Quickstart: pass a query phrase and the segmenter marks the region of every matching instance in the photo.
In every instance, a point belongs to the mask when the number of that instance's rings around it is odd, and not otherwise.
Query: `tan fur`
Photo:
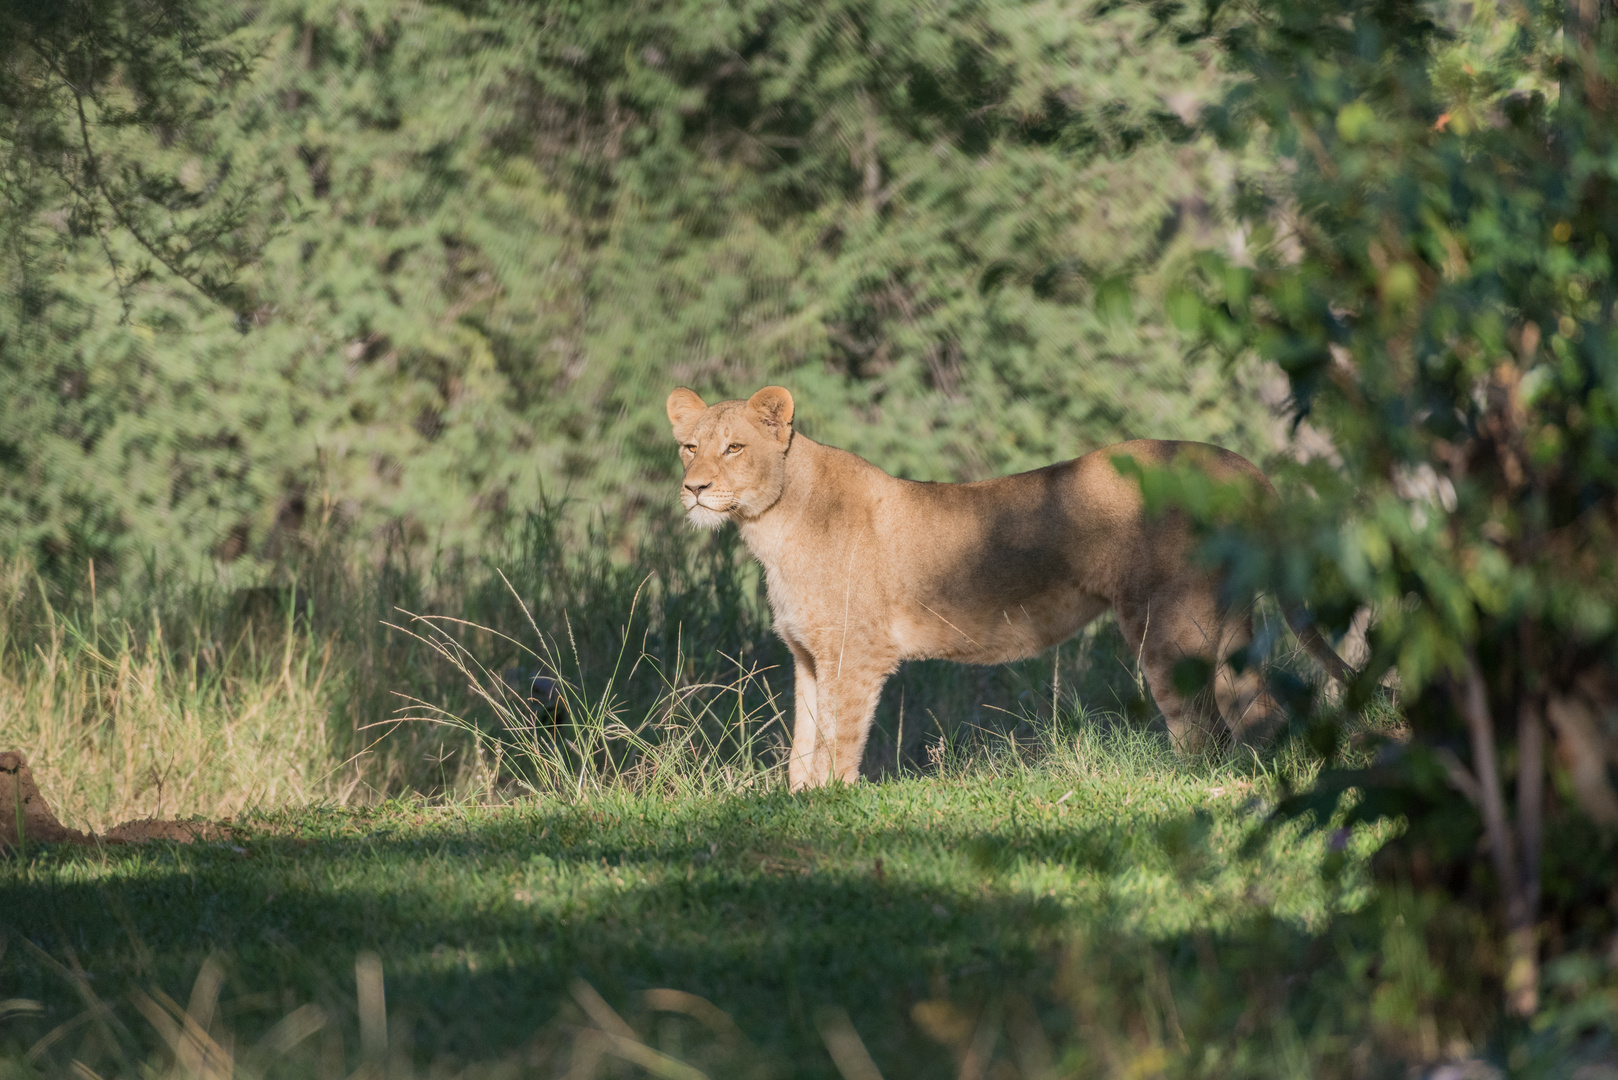
[[[933,657],[990,665],[1033,655],[1064,641],[1110,607],[1114,612],[1178,747],[1195,747],[1208,736],[1211,707],[1180,695],[1172,673],[1183,656],[1200,657],[1215,665],[1214,705],[1237,739],[1261,738],[1281,714],[1254,669],[1238,673],[1222,661],[1251,638],[1251,615],[1223,611],[1210,576],[1191,566],[1188,529],[1172,515],[1146,516],[1136,480],[1119,475],[1111,460],[1123,454],[1148,467],[1190,461],[1217,479],[1247,477],[1268,488],[1260,470],[1234,453],[1204,444],[1147,440],[1124,443],[1027,473],[974,483],[936,484],[896,479],[854,454],[816,443],[792,430],[793,398],[783,387],[766,387],[748,400],[707,404],[684,387],[671,393],[666,407],[686,470],[680,496],[692,523],[711,529],[733,520],[765,572],[776,629],[795,657],[796,701],[789,778],[791,789],[856,779],[881,688],[901,661]],[[1309,650],[1330,648],[1314,633]]]

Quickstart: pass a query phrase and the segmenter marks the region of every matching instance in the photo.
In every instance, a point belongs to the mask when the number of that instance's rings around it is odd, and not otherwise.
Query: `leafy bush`
[[[1281,153],[1282,168],[1247,178],[1240,207],[1253,241],[1247,260],[1205,254],[1193,286],[1176,299],[1185,323],[1218,350],[1255,349],[1287,372],[1296,422],[1320,434],[1321,456],[1292,472],[1292,488],[1310,492],[1254,527],[1220,529],[1212,541],[1237,593],[1278,584],[1285,604],[1309,604],[1323,623],[1341,633],[1360,609],[1373,613],[1369,658],[1345,703],[1358,708],[1393,678],[1411,734],[1368,767],[1332,771],[1282,811],[1325,818],[1347,792],[1358,792],[1349,819],[1400,818],[1409,824],[1383,863],[1427,886],[1448,888],[1493,912],[1505,936],[1500,974],[1510,1010],[1524,1015],[1538,1008],[1538,952],[1598,945],[1614,926],[1604,906],[1618,863],[1618,580],[1613,532],[1618,524],[1618,329],[1612,255],[1618,243],[1618,26],[1557,5],[1443,10],[1408,2],[1277,0],[1227,36],[1245,77],[1209,119],[1230,142],[1262,136]],[[1313,739],[1330,757],[1339,740],[1317,713]]]

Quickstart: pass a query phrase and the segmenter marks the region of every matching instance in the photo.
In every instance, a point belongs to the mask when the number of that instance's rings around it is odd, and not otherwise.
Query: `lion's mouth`
[[[739,505],[739,501],[732,496],[715,497],[704,492],[704,496],[682,498],[688,522],[701,529],[717,529],[730,520],[731,514]]]
[[[698,496],[682,500],[688,512],[693,512],[699,509],[714,513],[726,514],[733,510],[739,503],[733,496],[707,497]]]

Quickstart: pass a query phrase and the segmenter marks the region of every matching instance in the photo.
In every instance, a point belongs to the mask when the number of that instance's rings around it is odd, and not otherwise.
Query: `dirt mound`
[[[89,834],[62,825],[40,792],[24,755],[19,751],[0,752],[0,849],[21,842],[41,844],[65,843],[85,845],[138,843],[153,840],[165,840],[186,843],[198,841],[224,841],[230,838],[230,828],[212,822],[142,819],[118,824],[103,835]]]
[[[208,821],[197,820],[191,821],[165,820],[147,818],[120,823],[99,838],[104,842],[117,843],[133,843],[154,840],[167,840],[185,843],[200,841],[227,841],[232,835],[228,827]]]
[[[0,844],[15,844],[21,838],[38,843],[89,843],[93,840],[87,834],[62,826],[40,792],[22,752],[12,751],[0,753],[0,816],[7,820],[0,821]]]

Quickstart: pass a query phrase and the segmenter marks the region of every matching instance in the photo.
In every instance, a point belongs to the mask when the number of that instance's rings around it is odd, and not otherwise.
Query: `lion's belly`
[[[1034,655],[1074,635],[1109,606],[1105,600],[1077,589],[1062,587],[1017,601],[964,605],[916,599],[895,617],[892,633],[903,659],[946,659],[979,664],[998,664]]]

